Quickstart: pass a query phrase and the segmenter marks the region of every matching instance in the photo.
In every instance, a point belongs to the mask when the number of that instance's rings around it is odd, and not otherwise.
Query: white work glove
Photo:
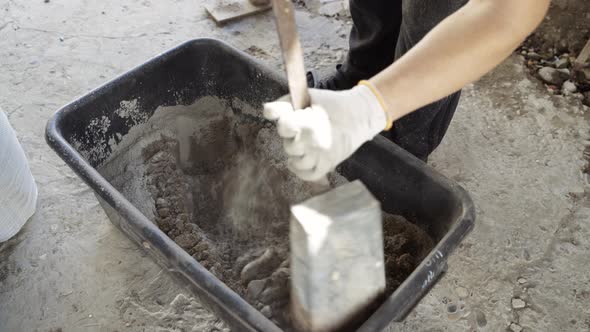
[[[294,110],[287,96],[275,101],[264,105],[264,115],[268,120],[277,121],[278,134],[284,139],[284,149],[288,156],[288,168],[300,178],[306,181],[316,181],[323,178],[339,164],[353,154],[361,145],[370,140],[388,127],[388,119],[382,103],[375,90],[364,85],[359,85],[349,90],[337,91],[310,89],[311,106],[302,110]]]

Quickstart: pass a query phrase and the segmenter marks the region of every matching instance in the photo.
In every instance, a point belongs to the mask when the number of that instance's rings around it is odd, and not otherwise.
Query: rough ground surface
[[[186,0],[128,1],[123,5],[116,1],[0,1],[0,103],[17,131],[39,185],[38,212],[21,233],[0,249],[0,330],[5,331],[142,331],[223,329],[222,325],[170,279],[155,263],[111,225],[93,194],[45,144],[43,134],[45,122],[58,107],[146,59],[192,37],[219,37],[278,68],[280,59],[272,20],[269,13],[218,29],[206,16],[200,2]],[[589,137],[588,109],[566,97],[548,95],[544,86],[526,73],[520,59],[512,58],[481,81],[466,88],[459,109],[443,144],[432,157],[432,165],[470,191],[477,207],[478,224],[449,262],[449,272],[403,323],[391,325],[390,331],[499,331],[508,329],[530,331],[590,331],[590,283],[587,264],[590,241],[588,175],[581,172],[585,165],[583,154]],[[298,16],[308,65],[332,64],[345,52],[347,28],[339,21],[300,11]]]

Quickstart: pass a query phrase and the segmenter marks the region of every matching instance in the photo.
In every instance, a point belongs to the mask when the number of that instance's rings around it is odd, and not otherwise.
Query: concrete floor
[[[55,109],[120,73],[181,42],[196,37],[217,37],[249,52],[278,68],[280,61],[273,22],[268,13],[219,28],[205,14],[201,5],[207,1],[165,0],[92,1],[26,1],[0,0],[0,103],[19,135],[39,187],[38,211],[18,236],[0,247],[0,331],[204,331],[225,330],[224,325],[170,279],[153,261],[111,225],[93,194],[44,143],[44,125]],[[467,188],[477,205],[477,226],[449,262],[449,272],[403,323],[391,326],[390,331],[500,331],[510,329],[528,331],[590,331],[590,224],[589,179],[582,173],[584,144],[590,144],[590,111],[576,101],[548,95],[538,82],[527,77],[518,57],[514,57],[479,82],[466,88],[458,111],[445,140],[432,158],[432,165]],[[347,28],[344,22],[301,11],[298,17],[308,65],[318,66],[335,63],[345,53]],[[520,303],[516,298],[523,300],[525,308],[513,308]]]

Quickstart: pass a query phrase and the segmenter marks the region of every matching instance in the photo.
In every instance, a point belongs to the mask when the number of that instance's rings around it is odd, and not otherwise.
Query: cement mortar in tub
[[[284,330],[291,330],[288,305],[289,261],[288,233],[289,205],[300,202],[312,196],[310,188],[286,169],[281,140],[276,136],[274,125],[261,119],[259,110],[238,99],[229,100],[207,95],[189,106],[160,107],[147,122],[132,101],[123,102],[116,112],[142,124],[136,125],[117,143],[111,141],[112,154],[96,169],[137,208],[197,261]],[[423,230],[399,216],[384,214],[384,233],[388,296],[398,287],[432,249],[433,241]],[[335,173],[329,176],[333,186],[347,180]]]

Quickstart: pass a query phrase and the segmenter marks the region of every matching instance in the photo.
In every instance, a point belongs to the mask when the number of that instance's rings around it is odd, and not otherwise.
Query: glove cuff
[[[375,86],[373,84],[366,80],[361,80],[358,84],[359,87],[366,87],[378,102],[380,106],[381,110],[385,116],[386,120],[386,124],[384,130],[387,131],[391,129],[393,124],[393,120],[390,118],[389,113],[387,109],[386,104],[382,96]]]

